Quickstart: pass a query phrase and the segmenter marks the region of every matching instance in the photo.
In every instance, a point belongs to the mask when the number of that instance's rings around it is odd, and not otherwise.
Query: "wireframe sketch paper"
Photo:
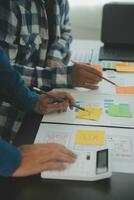
[[[52,142],[59,143],[66,146],[68,148],[75,152],[84,152],[84,155],[91,149],[97,148],[99,145],[101,146],[105,145],[109,147],[111,149],[112,157],[112,171],[115,172],[130,173],[134,173],[134,133],[133,129],[113,128],[101,127],[89,126],[91,127],[86,126],[74,125],[67,125],[51,124],[41,123],[40,127],[37,134],[35,141],[35,143],[47,143]],[[98,133],[97,140],[90,140],[91,142],[95,144],[87,144],[84,139],[84,144],[81,144],[81,139],[78,135],[84,133],[91,133],[91,132],[96,134],[97,135]],[[83,169],[83,162],[79,167],[82,172]],[[97,144],[96,145],[96,141],[100,141],[101,139],[102,144]],[[78,136],[78,142],[79,144],[77,144],[76,139]],[[83,159],[82,156],[81,159]]]

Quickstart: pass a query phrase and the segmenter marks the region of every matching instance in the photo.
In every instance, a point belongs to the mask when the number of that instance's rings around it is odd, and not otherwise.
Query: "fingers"
[[[67,165],[65,163],[57,162],[49,162],[45,163],[42,163],[41,168],[40,170],[43,171],[52,170],[56,170],[60,171],[66,169]]]
[[[56,96],[59,97],[67,99],[63,102],[61,103],[56,104],[58,105],[57,106],[56,108],[54,104],[48,105],[52,108],[50,109],[56,109],[56,111],[58,111],[63,112],[69,105],[70,109],[73,109],[73,107],[76,103],[73,97],[67,92],[51,92],[51,94]]]
[[[42,151],[41,155],[43,156],[40,156],[40,162],[46,162],[54,160],[52,161],[58,161],[72,163],[75,161],[76,157],[76,155],[71,151],[62,145],[58,144],[50,143],[46,144],[42,144]]]
[[[47,66],[50,67],[63,67],[64,65],[65,64],[60,61],[52,60],[47,60]]]
[[[62,112],[68,107],[68,103],[69,102],[65,101],[61,103],[50,103],[46,105],[44,109],[41,110],[44,110],[45,113],[58,112]]]
[[[94,90],[98,89],[98,86],[96,85],[86,83],[85,82],[84,87],[89,89]]]
[[[37,101],[37,106],[36,104],[34,111],[35,109],[35,112],[42,114],[46,113],[55,112],[62,112],[69,106],[71,110],[75,104],[75,100],[74,99],[69,93],[65,92],[49,92],[51,93],[47,93],[57,98],[63,98],[63,102],[54,102],[54,99],[51,97],[46,96],[48,95],[41,95],[38,102]]]
[[[63,95],[67,98],[67,101],[70,109],[73,109],[73,106],[76,105],[76,101],[74,99],[69,93],[65,92],[64,93]]]
[[[87,64],[75,64],[73,67],[73,80],[74,86],[81,87],[83,87],[92,89],[96,89],[98,88],[97,84],[102,80],[101,75],[102,77],[102,73],[98,70]]]
[[[21,161],[20,165],[13,174],[13,176],[26,176],[36,174],[41,172],[45,170],[62,170],[66,168],[67,166],[67,164],[72,163],[75,161],[76,157],[76,155],[71,151],[62,145],[58,144],[50,143],[46,144],[42,144],[26,145],[22,145],[24,146],[20,147],[21,157]]]

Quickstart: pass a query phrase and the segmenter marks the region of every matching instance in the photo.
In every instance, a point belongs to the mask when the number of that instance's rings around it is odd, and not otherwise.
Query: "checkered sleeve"
[[[0,35],[0,43],[5,49],[6,47],[7,52],[9,55],[11,61],[15,61],[14,60],[17,54],[17,45],[15,45],[15,42],[16,38],[18,25],[17,18],[14,11],[15,7],[15,4],[9,3],[9,1],[5,1],[5,3],[4,4],[2,0],[2,2],[0,2]],[[13,43],[14,45],[12,45]]]
[[[46,58],[50,59],[62,61],[68,56],[69,50],[70,45],[72,40],[71,26],[69,16],[69,4],[67,0],[57,0],[60,11],[60,28],[59,26],[60,31],[60,35],[51,46],[49,51],[48,53],[48,57]]]
[[[9,6],[11,7],[4,6],[1,2],[0,5],[0,43],[3,48],[7,50],[8,54],[9,54],[10,62],[13,63],[13,67],[22,75],[22,77],[30,87],[30,85],[35,85],[39,87],[54,87],[52,88],[61,87],[73,87],[72,82],[72,78],[71,74],[72,72],[72,67],[55,68],[51,68],[47,67],[46,68],[42,68],[39,66],[34,67],[34,68],[18,64],[15,63],[18,50],[18,47],[16,43],[18,33],[19,29],[19,23],[17,14],[17,4],[13,3],[12,2]],[[68,33],[66,37],[63,33],[63,39],[60,39],[58,43],[56,43],[57,47],[61,53],[62,55],[62,49],[67,49],[63,51],[66,52],[70,42],[70,37]],[[61,14],[63,15],[63,18],[65,18],[64,14],[64,8],[68,9],[68,6],[63,7],[64,4],[60,4],[63,6]],[[64,30],[68,30],[66,32],[70,32],[70,28],[67,28],[67,26],[65,26]],[[56,57],[54,52],[57,52],[52,50],[54,56]],[[62,41],[67,41],[63,45]],[[55,45],[54,50],[56,47]]]
[[[64,67],[52,68],[48,67],[44,68],[38,66],[34,68],[29,67],[16,64],[12,66],[14,67],[14,69],[18,71],[21,75],[24,80],[26,81],[27,85],[32,86],[30,85],[35,85],[40,88],[43,87],[61,88],[63,87],[66,88],[71,88],[73,87],[72,78],[72,66]]]

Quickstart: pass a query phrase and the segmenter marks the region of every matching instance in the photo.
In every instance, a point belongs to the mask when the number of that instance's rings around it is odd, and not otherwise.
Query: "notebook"
[[[103,9],[102,18],[101,39],[103,43],[103,45],[100,49],[99,56],[99,60],[109,60],[130,61],[134,61],[134,27],[133,23],[134,19],[134,3],[109,3],[104,5]]]

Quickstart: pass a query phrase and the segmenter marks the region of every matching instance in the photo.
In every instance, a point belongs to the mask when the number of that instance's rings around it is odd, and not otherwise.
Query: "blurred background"
[[[114,2],[129,2],[134,3],[134,0],[112,0],[68,0],[70,5],[70,18],[72,26],[73,34],[74,39],[89,39],[96,40],[100,39],[101,24],[102,14],[102,10],[103,6],[105,3]]]

